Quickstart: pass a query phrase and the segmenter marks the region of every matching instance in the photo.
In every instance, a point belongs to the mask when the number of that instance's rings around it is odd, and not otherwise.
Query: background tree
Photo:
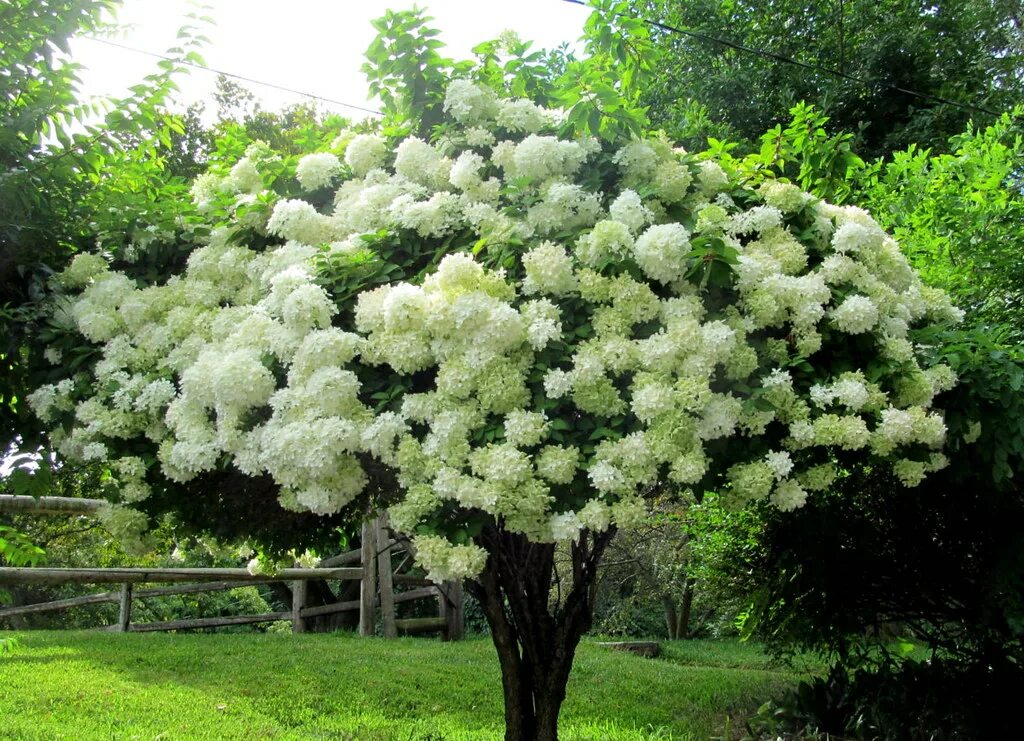
[[[23,402],[25,390],[46,377],[38,343],[29,340],[41,331],[37,303],[43,293],[47,278],[64,267],[78,250],[92,248],[96,233],[90,222],[98,212],[86,204],[92,196],[104,201],[105,211],[139,203],[139,194],[110,183],[111,172],[133,180],[133,186],[160,178],[160,151],[181,128],[178,120],[160,109],[173,87],[172,78],[184,69],[182,62],[198,59],[195,50],[201,39],[195,26],[184,26],[178,51],[138,85],[130,96],[114,101],[80,101],[76,93],[78,66],[67,58],[69,38],[75,34],[101,32],[104,14],[116,7],[116,2],[86,2],[78,0],[17,1],[5,4],[0,13],[0,66],[6,71],[0,84],[0,287],[0,332],[4,339],[0,355],[0,433],[7,444],[16,437],[30,438],[37,427]],[[135,169],[132,175],[122,172],[126,165]]]
[[[690,637],[694,587],[690,572],[691,562],[688,551],[688,536],[685,528],[684,513],[680,511],[655,511],[650,521],[628,530],[620,531],[609,545],[607,557],[600,567],[595,606],[595,623],[598,631],[628,636],[664,635],[671,639]],[[650,618],[659,617],[660,626]]]
[[[881,3],[840,0],[824,3],[777,1],[769,3],[709,0],[681,3],[658,0],[631,0],[629,12],[694,34],[656,31],[653,40],[659,51],[656,81],[643,93],[654,122],[676,136],[689,137],[693,145],[701,148],[705,135],[755,143],[763,132],[785,121],[791,108],[801,102],[812,103],[830,117],[836,129],[856,135],[856,150],[869,159],[914,145],[943,152],[952,136],[964,130],[969,119],[981,126],[992,122],[994,115],[907,94],[908,90],[1000,113],[1017,104],[1024,96],[1024,34],[1019,3],[1009,0],[919,2],[915,0]],[[788,58],[806,66],[798,66],[731,47],[714,39]],[[823,68],[841,73],[835,76],[810,67]],[[840,75],[867,80],[868,86]]]
[[[1024,128],[1024,109],[1017,107],[987,127],[972,127],[950,139],[947,153],[932,156],[916,147],[894,153],[891,161],[878,170],[878,176],[864,180],[862,201],[867,202],[900,241],[905,252],[931,284],[944,287],[967,312],[971,322],[988,325],[1006,341],[1019,342],[1024,325],[1024,266],[1019,247],[1024,236]]]
[[[756,548],[761,530],[761,521],[753,512],[724,506],[710,493],[699,504],[684,497],[672,502],[656,505],[649,521],[617,533],[600,568],[595,609],[595,632],[626,637],[654,636],[672,640],[696,637],[737,636],[737,617],[748,609],[750,599],[750,579],[733,573],[735,563],[746,562],[739,554]],[[727,557],[727,569],[719,562]]]

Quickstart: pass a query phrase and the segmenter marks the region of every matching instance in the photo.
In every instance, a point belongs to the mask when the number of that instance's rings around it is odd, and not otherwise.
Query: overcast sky
[[[201,13],[213,18],[215,25],[204,30],[210,42],[200,51],[209,67],[341,101],[369,107],[365,80],[360,70],[364,51],[376,33],[369,22],[389,9],[400,10],[418,6],[427,10],[446,45],[448,56],[468,57],[473,46],[510,28],[540,49],[578,40],[589,10],[560,0],[519,0],[503,3],[480,0],[272,0],[207,0]],[[81,76],[83,95],[125,95],[128,87],[156,69],[157,60],[82,37],[73,42],[72,58],[88,68]],[[160,54],[175,44],[176,32],[198,8],[186,0],[124,0],[116,20],[129,28],[113,41]],[[210,101],[216,75],[195,69],[178,81],[182,106],[198,100]],[[256,94],[266,108],[276,109],[304,98],[253,84],[242,83]],[[364,114],[323,103],[327,109],[357,117]]]

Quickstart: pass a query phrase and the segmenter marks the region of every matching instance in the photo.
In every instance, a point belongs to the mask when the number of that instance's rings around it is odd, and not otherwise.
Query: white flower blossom
[[[685,257],[690,248],[689,234],[681,224],[664,224],[650,227],[638,237],[634,246],[634,259],[646,275],[657,282],[670,283],[682,278],[686,269]]]
[[[374,134],[358,134],[347,144],[345,151],[345,161],[357,177],[362,177],[372,170],[381,167],[389,154],[387,143],[382,137]]]
[[[296,168],[296,177],[303,189],[307,191],[314,191],[325,187],[330,184],[343,168],[340,161],[335,155],[328,152],[321,152],[303,156],[299,161]]]
[[[838,329],[849,334],[859,334],[869,331],[877,324],[879,316],[878,308],[870,298],[860,295],[853,295],[848,297],[837,307],[831,313],[832,320]]]

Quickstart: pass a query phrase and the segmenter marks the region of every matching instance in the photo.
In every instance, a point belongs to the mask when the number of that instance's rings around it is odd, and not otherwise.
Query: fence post
[[[129,632],[130,621],[131,617],[133,583],[127,582],[122,585],[118,622],[118,632]]]
[[[375,627],[374,602],[376,595],[376,526],[374,521],[365,521],[362,526],[362,534],[361,557],[363,573],[360,588],[360,599],[359,632],[361,636],[373,636]]]
[[[462,581],[451,581],[446,583],[444,591],[446,595],[447,609],[443,614],[446,619],[444,638],[448,641],[455,641],[464,639],[464,589]]]
[[[387,514],[382,514],[377,520],[377,526],[376,530],[378,554],[378,576],[383,629],[384,638],[397,638],[397,633],[392,572],[390,538],[386,529],[387,521]]]
[[[292,615],[291,617],[293,634],[302,633],[306,632],[306,622],[301,613],[302,609],[306,606],[307,588],[307,582],[304,580],[297,580],[292,583]]]
[[[464,618],[463,607],[463,586],[461,581],[446,581],[438,587],[438,597],[439,615],[443,619],[442,640],[448,641],[461,640],[464,632],[463,627]]]

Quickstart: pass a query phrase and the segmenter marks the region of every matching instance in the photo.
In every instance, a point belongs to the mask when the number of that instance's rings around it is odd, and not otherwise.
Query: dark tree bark
[[[679,621],[675,601],[671,595],[663,595],[662,599],[667,635],[670,640],[678,639]]]
[[[672,641],[689,637],[690,633],[689,627],[691,620],[694,591],[693,581],[687,578],[677,606],[675,595],[665,594],[661,596],[668,638]]]
[[[694,587],[693,580],[687,577],[681,602],[678,621],[674,638],[679,639],[690,637],[690,626],[694,594]]]
[[[500,662],[505,707],[506,741],[556,741],[558,719],[577,646],[584,633],[591,627],[595,595],[597,565],[615,531],[592,533],[585,531],[571,547],[571,580],[566,588],[555,566],[555,545],[529,542],[525,536],[508,532],[496,526],[489,526],[478,541],[490,554],[483,574],[467,586],[483,607]]]

